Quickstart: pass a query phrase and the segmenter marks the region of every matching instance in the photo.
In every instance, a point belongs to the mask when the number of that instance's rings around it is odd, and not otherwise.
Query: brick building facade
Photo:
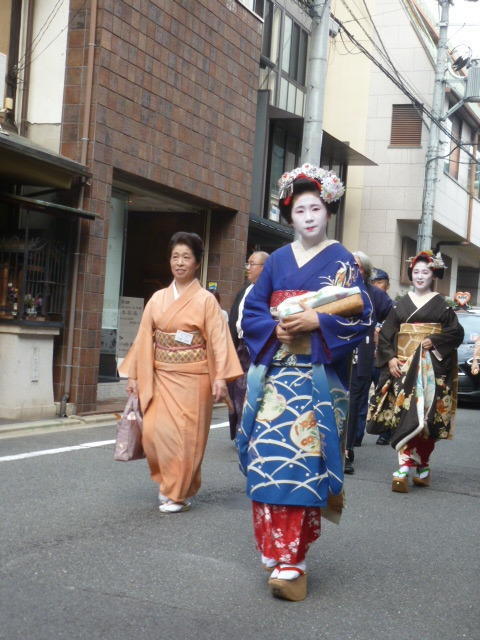
[[[209,252],[202,279],[217,282],[223,305],[228,307],[242,280],[247,238],[262,22],[238,2],[215,0],[142,0],[135,9],[127,0],[71,0],[60,153],[80,163],[86,149],[86,164],[93,175],[84,192],[82,207],[99,215],[94,222],[80,222],[81,233],[69,398],[80,412],[94,411],[96,404],[102,334],[102,314],[109,241],[112,190],[118,189],[128,213],[122,255],[128,255],[129,234],[145,225],[145,243],[152,228],[158,236],[183,228],[202,231]],[[58,341],[54,363],[54,387],[56,400],[63,396],[66,372],[70,368],[66,329]],[[89,29],[96,18],[93,68],[89,63]],[[139,292],[143,293],[153,283],[146,266]],[[88,117],[88,147],[82,146],[84,114]],[[85,108],[89,72],[92,81],[90,110]],[[134,284],[128,295],[136,295]],[[158,261],[167,262],[164,254]]]

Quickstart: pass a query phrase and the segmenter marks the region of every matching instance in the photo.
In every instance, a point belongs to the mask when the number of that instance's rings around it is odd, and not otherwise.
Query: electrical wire
[[[469,150],[464,147],[462,142],[455,137],[451,133],[446,127],[443,122],[433,115],[430,110],[426,108],[424,104],[396,77],[377,60],[353,35],[344,25],[339,19],[335,18],[337,22],[346,35],[351,41],[354,44],[401,90],[420,111],[436,124],[439,129],[451,140],[460,147],[461,150],[477,164],[477,159]]]
[[[17,73],[24,71],[48,49],[62,34],[66,30],[71,26],[75,19],[86,6],[87,0],[83,0],[82,4],[77,10],[69,19],[67,23],[52,39],[35,57],[32,57],[30,52],[30,57],[28,61],[19,69],[17,65]],[[23,80],[20,80],[17,75],[17,84],[23,83]]]
[[[32,56],[31,55],[32,53],[39,44],[41,40],[46,33],[49,27],[52,22],[63,4],[64,0],[57,0],[57,1],[50,13],[46,18],[44,22],[33,39],[31,43],[28,51],[26,50],[25,52],[17,62],[17,70],[21,71],[25,68],[24,64],[28,55]]]

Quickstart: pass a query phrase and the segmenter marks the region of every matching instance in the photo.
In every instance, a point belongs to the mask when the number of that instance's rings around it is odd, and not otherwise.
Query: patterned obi
[[[416,349],[423,340],[433,334],[438,334],[442,332],[441,323],[402,323],[399,330],[397,348],[398,357],[406,359],[415,353]]]
[[[298,334],[294,341],[288,345],[282,344],[279,350],[274,356],[275,360],[282,359],[286,353],[305,355],[311,354],[311,340],[309,332],[302,334]],[[304,294],[309,293],[309,290],[277,290],[272,293],[270,301],[270,311],[273,318],[277,318],[277,308],[279,304],[288,298]]]
[[[272,293],[270,301],[270,310],[272,317],[277,318],[277,308],[279,304],[288,298],[308,293],[310,292],[307,290],[277,290]]]
[[[154,336],[155,361],[162,363],[182,364],[199,362],[207,360],[206,342],[200,332],[190,332],[193,337],[191,345],[181,343],[175,340],[176,333],[166,333],[156,329]]]

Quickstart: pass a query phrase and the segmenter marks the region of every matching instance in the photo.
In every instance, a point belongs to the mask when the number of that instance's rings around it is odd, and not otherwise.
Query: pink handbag
[[[117,425],[116,441],[114,455],[114,460],[119,461],[128,461],[140,459],[146,457],[142,445],[142,435],[143,419],[139,407],[138,398],[135,394],[130,394],[122,415]]]

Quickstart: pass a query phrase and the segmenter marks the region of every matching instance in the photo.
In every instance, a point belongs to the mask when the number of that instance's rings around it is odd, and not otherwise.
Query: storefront
[[[48,417],[56,414],[53,392],[53,376],[54,354],[61,346],[69,299],[68,295],[71,273],[71,259],[79,219],[94,219],[95,215],[75,207],[82,182],[89,174],[84,167],[35,145],[13,133],[0,133],[0,351],[2,355],[2,366],[0,372],[0,418],[21,420],[33,417]]]
[[[183,194],[116,172],[112,191],[106,262],[106,266],[97,398],[100,406],[111,408],[119,398],[124,398],[123,383],[118,376],[117,367],[129,348],[136,334],[144,306],[153,293],[171,282],[171,275],[168,258],[168,243],[173,234],[178,231],[196,232],[204,241],[205,252],[199,278],[204,286],[208,286],[207,273],[211,221],[226,214],[218,211],[213,213],[204,203],[192,201]]]

